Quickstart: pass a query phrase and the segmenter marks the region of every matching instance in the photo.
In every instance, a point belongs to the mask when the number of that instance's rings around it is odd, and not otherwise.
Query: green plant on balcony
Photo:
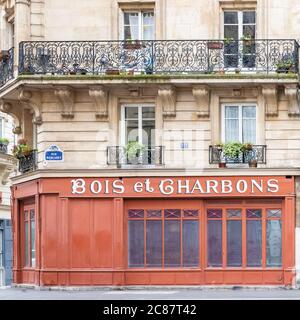
[[[229,38],[225,37],[224,39],[224,43],[225,45],[229,45],[234,42],[234,38]]]
[[[9,140],[6,138],[0,138],[0,144],[4,145],[8,145],[9,144]]]
[[[125,147],[127,157],[129,158],[127,159],[133,159],[139,157],[145,149],[145,146],[137,141],[129,141]]]
[[[238,142],[227,142],[229,143],[225,143],[223,147],[223,153],[226,158],[235,159],[239,158],[239,157],[245,150],[245,144]]]
[[[18,144],[14,146],[13,151],[13,155],[18,159],[19,159],[30,156],[30,155],[34,150],[33,148],[28,145],[26,140],[24,139],[19,139],[18,142]]]
[[[286,73],[293,72],[294,68],[294,61],[291,59],[284,59],[282,60],[276,64],[276,72],[279,73]]]

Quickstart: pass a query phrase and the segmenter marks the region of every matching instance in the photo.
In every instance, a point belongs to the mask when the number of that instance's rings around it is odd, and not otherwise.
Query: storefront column
[[[19,213],[20,209],[19,206],[19,202],[18,200],[13,198],[12,215],[12,219],[13,241],[13,253],[14,251],[13,258],[13,283],[20,283],[22,282],[21,275],[21,258],[20,237],[21,237],[20,230],[20,217]],[[12,190],[12,198],[14,194],[14,192],[13,187]]]
[[[295,181],[296,199],[296,214],[295,233],[295,254],[296,260],[295,264],[296,274],[296,286],[300,288],[300,177],[296,177]]]
[[[113,267],[114,271],[113,276],[113,285],[122,285],[125,283],[124,272],[125,252],[124,247],[125,249],[124,228],[124,213],[123,198],[114,198],[113,223]]]
[[[294,287],[295,285],[295,254],[295,236],[294,232],[295,228],[295,197],[285,197],[285,211],[286,217],[284,220],[284,238],[282,243],[284,267],[284,284],[288,285],[288,284],[292,283]],[[289,250],[285,250],[286,247]]]

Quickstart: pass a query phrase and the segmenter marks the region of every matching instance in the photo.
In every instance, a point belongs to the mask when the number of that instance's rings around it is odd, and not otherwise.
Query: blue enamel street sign
[[[64,154],[62,150],[57,146],[56,145],[52,145],[45,151],[44,156],[44,160],[48,162],[63,162],[64,160]]]

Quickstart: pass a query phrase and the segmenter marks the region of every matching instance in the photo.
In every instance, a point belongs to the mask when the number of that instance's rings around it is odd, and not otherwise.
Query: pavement
[[[3,300],[186,300],[190,299],[201,300],[209,300],[213,299],[222,300],[263,300],[267,299],[294,300],[300,300],[300,289],[278,288],[244,288],[240,287],[224,288],[170,288],[172,287],[164,288],[144,288],[123,289],[119,290],[106,288],[89,290],[91,289],[53,289],[49,290],[45,289],[17,288],[5,287],[7,288],[0,288],[0,301]]]

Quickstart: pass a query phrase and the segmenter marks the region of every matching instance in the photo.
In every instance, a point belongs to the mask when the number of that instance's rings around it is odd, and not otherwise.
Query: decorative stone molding
[[[74,94],[72,90],[70,88],[66,87],[60,87],[62,88],[55,89],[54,93],[57,98],[60,105],[61,110],[61,116],[65,118],[74,118]]]
[[[265,104],[265,112],[266,116],[277,116],[278,114],[278,95],[277,86],[273,85],[271,86],[263,86],[262,89],[262,94],[264,98]]]
[[[299,90],[298,85],[294,84],[290,85],[285,85],[285,89],[284,90],[285,94],[288,99],[288,115],[291,116],[300,116],[299,95]]]
[[[14,101],[9,101],[1,99],[0,102],[0,111],[1,111],[10,115],[14,120],[15,127],[12,131],[16,134],[21,134],[22,130],[21,131],[22,115],[22,110],[20,107],[18,102]],[[13,131],[17,128],[20,128],[15,132]]]
[[[19,101],[24,108],[29,109],[30,109],[32,114],[33,114],[33,123],[37,125],[41,125],[42,123],[42,114],[41,116],[42,100],[41,93],[39,92],[33,92],[22,88],[19,92]]]
[[[210,90],[208,86],[202,85],[198,85],[193,87],[192,92],[197,104],[198,110],[196,113],[198,117],[202,118],[206,118],[209,117],[210,113]]]
[[[175,117],[176,115],[176,90],[174,86],[168,85],[167,86],[163,86],[159,88],[158,89],[158,104],[160,104],[162,108],[164,117]]]
[[[89,89],[89,93],[90,97],[93,101],[95,107],[95,111],[96,111],[95,115],[97,119],[107,119],[108,117],[108,93],[104,86],[100,85],[98,86],[92,87]]]
[[[7,184],[8,180],[8,178],[17,165],[17,160],[14,156],[7,154],[0,154],[0,181],[3,185]]]

